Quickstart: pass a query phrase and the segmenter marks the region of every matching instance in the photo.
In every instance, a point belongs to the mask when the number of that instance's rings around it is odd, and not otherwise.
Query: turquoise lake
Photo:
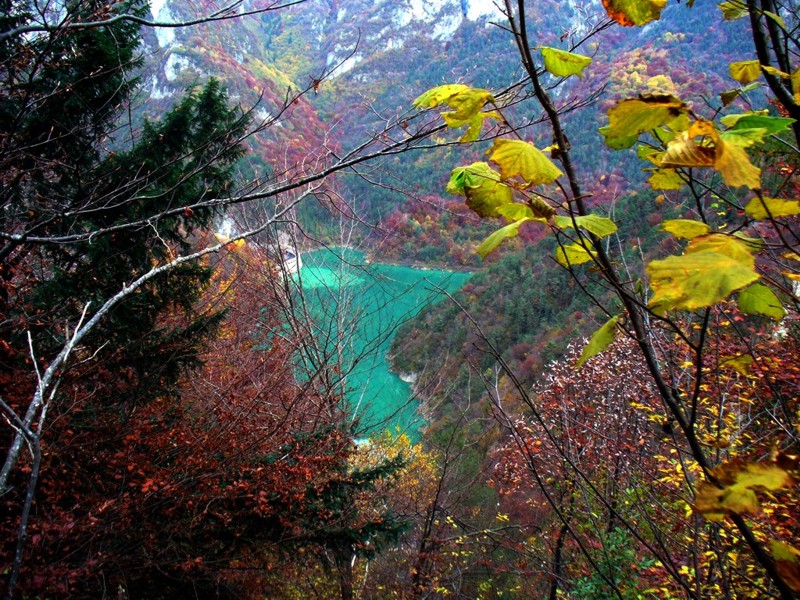
[[[440,270],[428,270],[367,261],[363,252],[349,249],[331,248],[302,253],[302,267],[295,277],[304,292],[307,311],[314,323],[314,337],[318,347],[338,359],[346,376],[343,383],[345,397],[359,422],[358,433],[363,437],[379,431],[398,428],[415,438],[423,421],[409,384],[391,371],[387,356],[392,339],[398,326],[415,315],[428,303],[446,299],[443,292],[454,292],[469,279],[470,274]]]

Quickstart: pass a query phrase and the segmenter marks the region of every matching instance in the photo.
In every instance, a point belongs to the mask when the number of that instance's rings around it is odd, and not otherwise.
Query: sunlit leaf
[[[607,145],[610,140],[622,140],[637,136],[643,132],[649,131],[673,121],[688,110],[685,104],[679,98],[669,95],[657,95],[647,96],[643,95],[638,98],[622,100],[608,111],[609,125],[600,130],[605,137]]]
[[[542,47],[540,49],[543,56],[545,68],[548,72],[558,77],[568,77],[572,75],[576,75],[580,78],[584,69],[593,61],[590,57],[550,47]]]
[[[685,183],[684,179],[673,169],[663,168],[654,170],[648,180],[648,182],[653,190],[679,190]]]
[[[588,343],[584,348],[579,359],[576,364],[576,368],[580,368],[588,359],[604,351],[614,340],[616,332],[616,325],[622,315],[617,315],[612,317],[594,333]]]
[[[562,246],[556,249],[555,256],[558,263],[565,267],[580,265],[593,260],[595,252],[589,250],[582,245],[575,243]]]
[[[535,185],[551,183],[563,174],[547,156],[530,143],[519,140],[497,139],[487,153],[491,161],[495,162],[500,168],[501,176],[505,179],[510,179],[517,176],[521,177],[527,184]]]
[[[485,120],[489,118],[497,120],[502,120],[502,116],[496,111],[479,112],[467,119],[460,119],[456,117],[454,112],[443,112],[442,116],[448,126],[453,129],[462,127],[468,125],[469,127],[466,133],[459,140],[463,142],[469,142],[477,140],[479,138],[482,125]]]
[[[477,247],[476,252],[480,255],[483,260],[487,255],[494,251],[503,241],[517,236],[521,225],[526,222],[535,220],[527,217],[511,223],[501,228],[493,233],[488,237]]]
[[[729,67],[730,76],[735,80],[744,85],[746,85],[754,81],[760,77],[761,73],[761,66],[758,60],[750,60],[731,63]]]
[[[555,225],[563,229],[568,228],[572,228],[575,222],[580,227],[600,238],[606,237],[616,232],[617,228],[616,224],[610,218],[593,214],[574,217],[574,222],[572,217],[564,216],[559,216],[554,218]]]
[[[672,256],[649,263],[646,268],[654,293],[649,306],[661,316],[670,310],[693,310],[712,306],[725,298],[759,279],[752,253],[754,249],[746,242],[731,236],[716,234],[710,234],[693,239],[682,256]]]
[[[774,491],[792,486],[794,481],[786,470],[772,463],[758,462],[746,462],[737,460],[722,464],[712,471],[720,486],[705,481],[698,485],[694,505],[695,510],[711,520],[719,521],[727,514],[757,513],[760,509],[760,504],[755,492],[759,490]]]
[[[750,200],[744,208],[746,214],[752,218],[758,220],[763,220],[771,217],[775,218],[798,215],[800,214],[800,201],[756,196]]]
[[[745,314],[759,314],[764,315],[774,320],[779,321],[784,317],[786,313],[780,301],[770,288],[760,283],[756,283],[741,291],[738,296],[737,303],[738,308]]]
[[[667,4],[667,0],[603,0],[603,5],[609,17],[621,25],[626,26],[641,26],[654,20],[658,20],[662,11]]]
[[[790,79],[791,75],[774,67],[763,65],[761,67],[763,71],[771,75],[784,79]]]
[[[676,219],[665,221],[661,223],[661,229],[670,233],[674,236],[681,239],[692,239],[710,233],[710,227],[705,223],[698,221],[686,219]]]
[[[453,170],[446,188],[448,193],[466,196],[466,204],[481,217],[495,217],[500,216],[496,209],[501,206],[512,202],[512,190],[500,181],[500,174],[493,170],[486,162],[476,162],[464,167],[459,167]]]
[[[429,108],[438,106],[447,103],[450,98],[469,89],[469,86],[462,84],[449,84],[433,88],[425,92],[415,99],[412,104],[416,108]]]

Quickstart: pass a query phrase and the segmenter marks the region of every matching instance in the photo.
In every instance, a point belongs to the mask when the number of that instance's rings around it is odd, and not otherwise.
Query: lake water
[[[415,438],[422,421],[410,385],[390,370],[387,354],[396,329],[401,323],[417,314],[425,304],[446,298],[442,291],[453,292],[467,281],[471,274],[437,270],[424,270],[404,266],[367,262],[363,252],[332,247],[302,254],[302,267],[296,277],[305,293],[307,311],[314,321],[314,336],[318,348],[339,360],[342,366],[344,394],[359,422],[358,436],[366,436],[377,431],[399,428]]]

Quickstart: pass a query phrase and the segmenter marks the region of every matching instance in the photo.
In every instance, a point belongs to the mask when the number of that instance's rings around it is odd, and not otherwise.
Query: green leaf
[[[447,193],[466,196],[466,205],[482,217],[496,217],[500,216],[497,210],[501,205],[509,204],[513,201],[512,190],[500,181],[500,174],[494,170],[486,162],[476,162],[464,167],[459,167],[453,170],[446,188]]]
[[[503,241],[517,236],[521,225],[526,222],[531,221],[543,221],[543,219],[536,219],[528,217],[524,217],[505,226],[494,232],[488,237],[477,247],[476,252],[484,259],[500,245]]]
[[[652,175],[647,180],[653,190],[679,190],[685,183],[684,179],[673,169],[662,168],[653,171]]]
[[[760,283],[756,283],[739,292],[737,303],[739,309],[746,314],[759,314],[767,316],[776,321],[780,321],[784,317],[786,313],[780,301],[770,288]]]
[[[748,15],[747,5],[739,0],[732,0],[734,1],[729,1],[718,4],[718,8],[722,11],[724,20],[736,20]]]
[[[765,220],[771,217],[774,218],[792,216],[800,214],[800,202],[797,200],[790,200],[765,197],[760,198],[756,196],[744,207],[745,213],[752,218],[758,220]]]
[[[635,145],[638,140],[638,134],[625,137],[613,137],[613,132],[610,126],[605,126],[598,129],[599,133],[604,136],[604,140],[607,147],[613,150],[621,150],[629,148]]]
[[[577,243],[567,244],[556,249],[555,256],[558,263],[567,268],[592,261],[596,253]]]
[[[458,119],[455,112],[443,112],[442,116],[449,128],[456,129],[468,124],[468,130],[460,139],[461,142],[472,142],[479,138],[482,125],[485,120],[489,118],[497,120],[502,120],[502,116],[496,111],[484,111],[476,114],[466,119]]]
[[[754,145],[763,143],[768,131],[766,128],[750,128],[748,129],[740,128],[730,130],[719,133],[721,138],[725,143],[736,145],[741,148],[746,148]]]
[[[667,0],[603,0],[602,3],[609,17],[621,25],[626,26],[642,26],[654,20],[658,20],[662,11],[667,4]]]
[[[616,325],[621,315],[617,315],[612,317],[594,333],[588,343],[584,348],[579,359],[576,364],[576,368],[580,368],[590,358],[604,351],[614,340],[616,332]]]
[[[749,129],[767,129],[766,135],[771,135],[787,131],[796,120],[784,117],[775,117],[763,114],[753,113],[727,115],[721,119],[721,123],[732,130]]]
[[[720,98],[723,102],[723,106],[727,107],[728,106],[739,97],[749,92],[758,88],[762,85],[760,82],[753,82],[745,86],[720,93]]]
[[[735,80],[744,85],[746,85],[754,81],[760,77],[761,73],[761,66],[758,60],[750,60],[731,63],[729,67],[730,76]]]
[[[541,47],[540,49],[543,56],[545,68],[548,72],[558,77],[568,77],[572,75],[576,75],[580,78],[584,69],[592,62],[591,58],[586,56],[550,47]]]
[[[581,216],[575,216],[574,221],[579,226],[600,238],[606,237],[616,232],[617,228],[616,224],[610,218],[592,214]],[[573,228],[573,218],[565,216],[558,216],[554,218],[555,225],[562,229],[569,228]]]
[[[533,210],[527,205],[515,203],[498,206],[497,211],[499,215],[505,218],[510,222],[526,219],[531,220],[535,218]],[[544,222],[544,219],[537,219]]]
[[[551,206],[541,197],[533,195],[528,198],[528,204],[535,216],[543,218],[545,221],[555,215],[555,209]]]
[[[710,233],[710,227],[705,223],[699,221],[684,219],[675,219],[662,222],[661,229],[670,233],[677,238],[682,239],[692,239]]]
[[[649,305],[657,315],[663,315],[669,310],[694,310],[711,306],[725,299],[732,293],[758,280],[759,276],[755,269],[754,246],[735,237],[721,234],[711,234],[692,239],[683,256],[670,256],[665,259],[652,261],[646,268],[654,294]]]
[[[550,184],[563,174],[547,156],[530,143],[519,140],[496,139],[493,145],[487,153],[491,161],[495,162],[500,168],[501,178],[508,179],[518,176],[531,185]]]
[[[670,95],[659,95],[647,96],[643,95],[636,99],[628,99],[620,101],[608,111],[609,123],[608,128],[601,128],[601,133],[605,136],[607,145],[612,140],[618,141],[637,136],[643,132],[649,131],[673,121],[682,114],[688,112],[686,105],[679,99]]]

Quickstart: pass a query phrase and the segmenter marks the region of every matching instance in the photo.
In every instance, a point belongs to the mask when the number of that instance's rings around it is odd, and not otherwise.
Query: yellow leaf
[[[647,180],[653,190],[678,190],[685,183],[684,178],[673,169],[655,169]]]
[[[457,118],[455,112],[445,112],[441,115],[450,129],[460,128],[465,125],[469,125],[467,132],[459,139],[463,142],[469,142],[477,140],[480,135],[480,131],[483,123],[486,119],[491,118],[497,120],[502,120],[502,116],[497,111],[479,112],[466,119]]]
[[[800,106],[800,68],[799,68],[793,72],[791,78],[792,89],[794,97],[794,102]]]
[[[459,167],[453,170],[446,188],[448,193],[466,196],[466,204],[481,217],[499,217],[497,210],[500,206],[511,203],[513,198],[511,189],[500,181],[500,174],[493,170],[486,162],[476,162],[464,167]]]
[[[720,136],[713,123],[706,121],[696,121],[687,131],[682,133],[670,142],[661,162],[661,167],[712,167],[721,174],[725,183],[733,187],[744,186],[754,189],[760,188],[760,169],[752,165],[745,151],[737,145],[725,142]]]
[[[771,75],[784,79],[790,79],[791,75],[778,69],[774,67],[762,65],[761,67],[763,71]]]
[[[705,223],[697,221],[685,219],[674,219],[665,221],[661,223],[661,229],[670,233],[674,236],[680,239],[692,239],[710,233],[710,227]]]
[[[608,127],[601,129],[601,133],[605,136],[607,145],[611,140],[623,140],[637,136],[643,132],[652,130],[675,121],[680,115],[686,113],[688,108],[679,98],[669,95],[643,95],[635,99],[628,99],[620,101],[608,111],[609,123]]]
[[[589,262],[593,260],[594,252],[579,244],[574,243],[562,246],[556,249],[555,256],[558,263],[567,268]]]
[[[448,84],[430,89],[415,99],[412,104],[416,108],[428,108],[438,106],[446,103],[452,97],[460,93],[469,89],[469,87],[463,84]]]
[[[755,80],[758,79],[761,74],[761,66],[758,60],[750,60],[731,63],[729,67],[730,76],[735,80],[744,85],[746,85]]]
[[[594,333],[582,352],[580,357],[576,364],[577,370],[590,358],[602,352],[613,342],[616,332],[616,325],[622,315],[617,315],[612,317]]]
[[[722,11],[724,20],[735,20],[748,15],[748,12],[746,4],[740,0],[734,0],[732,1],[728,1],[718,4],[718,8]]]
[[[610,218],[592,214],[574,217],[560,216],[555,217],[554,221],[555,225],[562,229],[573,228],[574,224],[586,230],[600,238],[606,237],[616,232],[617,228],[616,224]]]
[[[734,370],[740,374],[747,377],[750,376],[752,364],[754,363],[752,356],[748,355],[739,355],[741,356],[729,357],[722,357],[719,362],[721,367],[728,367]]]
[[[531,185],[550,184],[563,174],[547,156],[530,143],[519,140],[497,139],[487,153],[491,161],[495,162],[500,168],[501,178],[510,179],[517,176],[521,177],[525,182]]]
[[[546,47],[541,47],[540,49],[543,56],[545,68],[548,72],[558,77],[568,77],[572,75],[576,75],[580,78],[584,69],[593,61],[590,57],[561,50],[556,48]]]
[[[792,216],[800,214],[800,201],[796,200],[790,200],[755,196],[744,208],[746,214],[752,218],[758,220],[764,220],[771,217],[774,218]]]
[[[662,315],[669,310],[694,310],[711,306],[725,299],[732,293],[743,288],[759,279],[752,254],[753,248],[746,242],[733,237],[719,234],[711,234],[693,239],[682,256],[672,256],[665,259],[652,261],[646,268],[654,294],[649,304],[656,314]]]
[[[719,483],[719,486],[704,481],[698,486],[694,506],[695,510],[705,515],[712,520],[719,520],[723,515],[733,513],[738,514],[759,512],[760,506],[755,491],[764,489],[770,491],[787,488],[793,485],[793,479],[787,471],[775,464],[762,462],[746,462],[738,460],[725,463],[714,469],[712,473]]]
[[[499,215],[507,219],[509,222],[518,221],[525,218],[530,219],[534,219],[534,212],[529,206],[517,203],[513,203],[499,206],[497,210]]]
[[[761,241],[753,238],[747,238],[738,234],[731,235],[715,233],[695,238],[692,240],[685,250],[685,254],[689,254],[695,252],[704,252],[708,251],[722,254],[739,261],[744,264],[751,266],[755,265],[754,253],[758,252],[761,248]]]
[[[621,25],[626,26],[641,26],[647,23],[660,18],[660,14],[666,5],[668,0],[603,0],[602,3],[609,17]]]
[[[795,592],[800,592],[800,550],[786,543],[776,540],[770,540],[770,544],[777,571],[782,580]]]

